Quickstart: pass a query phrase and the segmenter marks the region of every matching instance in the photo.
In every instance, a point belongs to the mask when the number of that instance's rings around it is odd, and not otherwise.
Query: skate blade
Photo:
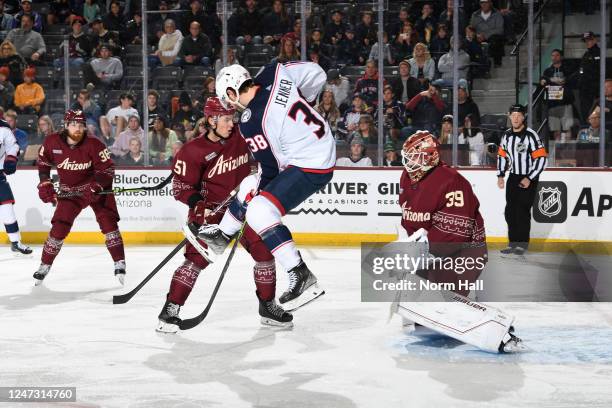
[[[504,345],[503,349],[503,353],[507,354],[520,353],[532,351],[529,347],[525,345],[523,341],[519,340],[518,342],[514,341],[509,341],[508,343]]]
[[[125,275],[127,274],[117,274],[115,275],[117,279],[121,285],[122,286],[124,286],[125,279]]]
[[[189,225],[185,225],[181,228],[185,237],[204,258],[210,263],[215,263],[217,255],[213,251],[208,248],[203,246],[201,242],[193,233],[189,227]]]
[[[177,333],[179,329],[178,325],[174,324],[169,324],[160,320],[156,329],[157,332],[169,334],[175,334]]]
[[[43,281],[42,279],[35,279],[34,277],[34,285],[35,287],[38,286],[42,285]]]
[[[280,322],[273,319],[267,318],[262,316],[260,321],[262,325],[267,326],[274,328],[281,328],[288,329],[293,327],[293,321],[285,322]]]
[[[312,302],[320,297],[325,294],[325,291],[319,287],[319,285],[315,283],[315,284],[306,289],[300,296],[284,303],[282,303],[283,308],[288,312],[294,311]]]

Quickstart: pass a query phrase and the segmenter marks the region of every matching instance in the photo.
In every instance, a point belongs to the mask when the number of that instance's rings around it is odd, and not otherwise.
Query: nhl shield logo
[[[547,217],[551,218],[559,214],[563,208],[561,197],[561,191],[556,186],[551,188],[543,188],[539,190],[539,198],[538,207],[541,213]]]
[[[248,122],[251,117],[251,110],[247,108],[248,109],[244,110],[241,116],[240,120],[243,124],[244,123]]]

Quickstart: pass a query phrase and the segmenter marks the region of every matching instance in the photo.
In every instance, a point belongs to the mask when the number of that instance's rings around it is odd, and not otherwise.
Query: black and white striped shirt
[[[508,168],[511,174],[525,176],[532,180],[538,177],[545,168],[547,164],[547,153],[539,137],[535,131],[530,128],[524,127],[522,131],[516,132],[509,128],[502,137],[498,151],[497,164],[497,177],[503,177]]]

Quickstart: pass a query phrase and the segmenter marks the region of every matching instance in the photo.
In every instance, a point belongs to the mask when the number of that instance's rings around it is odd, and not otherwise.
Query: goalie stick
[[[208,302],[204,310],[197,316],[193,318],[182,320],[179,325],[180,330],[188,330],[195,327],[199,324],[205,319],[208,314],[222,282],[232,260],[238,245],[238,243],[243,233],[246,223],[243,223],[241,229],[236,237],[227,259],[216,284],[214,289]]]
[[[166,265],[165,264],[189,241],[185,238],[166,256],[162,262],[155,267],[153,271],[146,276],[144,280],[131,291],[122,295],[117,295],[113,296],[113,304],[122,304],[126,303],[160,270]],[[224,208],[238,192],[239,187],[236,187],[227,197],[212,210],[210,214],[214,214]]]
[[[96,193],[97,195],[120,194],[128,192],[149,191],[153,191],[161,189],[167,185],[172,179],[174,173],[169,173],[171,174],[160,183],[156,185],[152,186],[144,186],[129,188],[124,188],[118,187],[108,190],[103,190]],[[78,197],[82,195],[82,192],[76,191],[71,191],[73,192],[68,192],[56,194],[58,199],[74,197]]]

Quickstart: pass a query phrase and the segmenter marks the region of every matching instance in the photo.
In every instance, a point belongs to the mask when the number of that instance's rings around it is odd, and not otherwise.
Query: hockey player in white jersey
[[[241,185],[241,194],[236,197],[244,197],[244,190],[251,191],[247,208],[246,203],[238,198],[234,200],[219,225],[207,225],[200,229],[199,236],[215,254],[223,253],[230,240],[240,229],[245,219],[249,225],[260,237],[289,275],[289,288],[280,296],[279,301],[287,311],[294,310],[324,294],[314,274],[309,270],[295,246],[290,231],[281,221],[281,217],[304,201],[308,197],[325,186],[332,178],[336,158],[335,141],[327,123],[312,106],[326,82],[326,74],[318,64],[309,62],[275,63],[268,65],[253,79],[245,68],[239,65],[233,65],[220,70],[216,80],[217,94],[224,104],[233,105],[241,112],[240,130],[259,166],[258,178],[250,186],[248,177]]]
[[[7,122],[0,118],[0,220],[4,225],[11,244],[11,250],[17,254],[31,254],[32,250],[28,247],[22,244],[17,220],[15,215],[14,208],[15,200],[7,180],[5,176],[15,173],[17,166],[17,158],[19,154],[19,147],[14,135]]]

